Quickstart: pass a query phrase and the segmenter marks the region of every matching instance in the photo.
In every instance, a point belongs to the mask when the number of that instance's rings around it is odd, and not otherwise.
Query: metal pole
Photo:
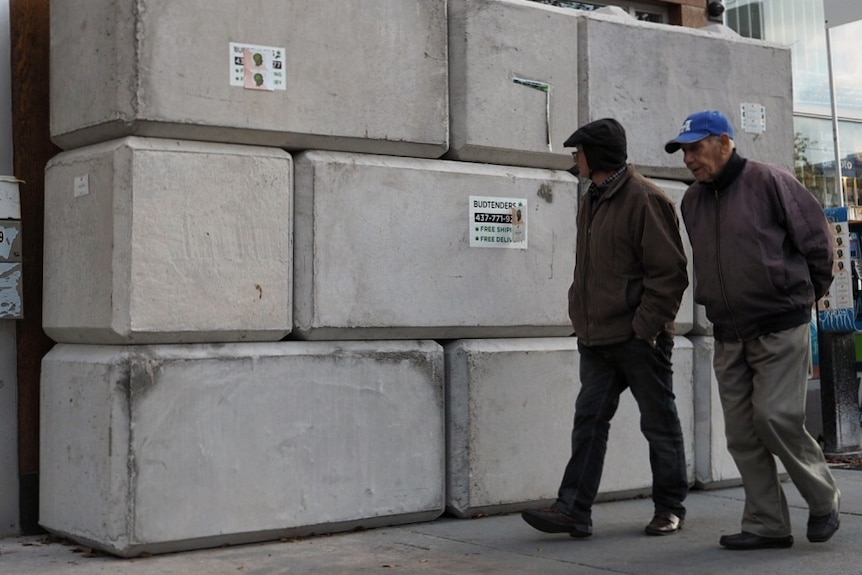
[[[856,373],[855,350],[855,333],[842,333],[820,332],[818,336],[820,358],[821,408],[823,431],[824,452],[828,455],[859,454],[862,447],[860,432],[860,413],[858,399],[859,384]]]
[[[837,101],[833,75],[833,70],[831,50],[831,30],[827,22],[826,33],[826,41],[828,68],[828,73],[831,101],[831,112],[833,132],[833,137],[835,164],[835,183],[839,196],[840,207],[845,205],[845,196],[842,184],[842,170],[840,156],[838,125]]]

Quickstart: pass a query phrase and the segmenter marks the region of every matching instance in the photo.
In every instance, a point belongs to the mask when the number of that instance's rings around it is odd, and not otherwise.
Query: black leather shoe
[[[793,544],[793,539],[792,535],[781,537],[767,537],[745,532],[732,535],[722,536],[719,541],[720,545],[728,549],[739,550],[745,550],[771,548],[790,548]]]
[[[522,512],[522,518],[531,526],[540,531],[547,533],[568,533],[573,537],[582,538],[592,536],[592,529],[590,525],[578,521],[553,508],[546,508],[548,509],[530,510]]]
[[[656,513],[651,521],[645,528],[645,532],[650,535],[668,535],[678,532],[684,526],[684,520],[669,511],[661,511]]]
[[[810,515],[807,526],[807,537],[810,542],[826,542],[833,536],[838,529],[840,524],[839,513],[837,509],[828,514],[819,516]]]

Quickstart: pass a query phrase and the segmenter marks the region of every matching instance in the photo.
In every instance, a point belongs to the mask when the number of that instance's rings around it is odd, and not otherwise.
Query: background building
[[[835,157],[823,0],[727,0],[726,24],[741,35],[790,46],[793,66],[795,155],[797,177],[828,207],[839,204],[839,196],[835,188]],[[862,61],[860,57],[862,20],[832,28],[832,63],[838,116],[840,156],[847,203],[858,205],[862,200],[862,93]]]

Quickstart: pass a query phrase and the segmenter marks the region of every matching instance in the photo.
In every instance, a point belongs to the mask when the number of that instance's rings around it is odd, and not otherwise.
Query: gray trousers
[[[818,443],[806,430],[804,425],[810,348],[808,324],[762,336],[746,342],[715,342],[714,366],[725,420],[727,446],[741,474],[746,498],[741,530],[763,536],[778,537],[791,535],[791,526],[788,505],[778,476],[775,455],[779,458],[791,479],[807,503],[811,515],[825,515],[837,507],[840,494]]]

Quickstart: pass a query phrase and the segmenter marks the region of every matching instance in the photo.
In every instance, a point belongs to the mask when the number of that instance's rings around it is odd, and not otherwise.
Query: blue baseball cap
[[[665,146],[666,153],[673,153],[680,149],[682,144],[694,143],[712,135],[720,135],[727,133],[732,140],[734,136],[734,129],[729,119],[722,112],[710,110],[692,114],[684,121],[677,137],[667,142]]]

